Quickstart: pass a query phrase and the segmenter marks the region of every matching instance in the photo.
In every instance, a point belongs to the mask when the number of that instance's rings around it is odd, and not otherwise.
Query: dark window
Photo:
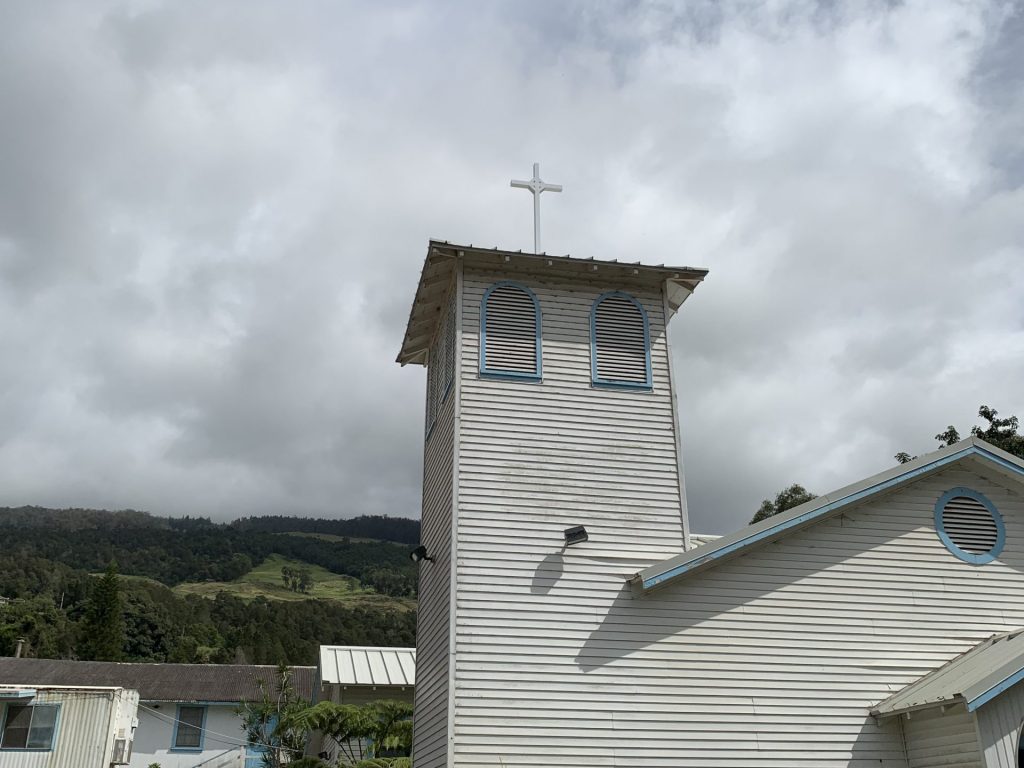
[[[59,705],[53,704],[25,705],[10,704],[7,708],[0,749],[22,749],[51,750],[52,746]]]
[[[202,745],[202,731],[205,714],[205,707],[199,706],[181,706],[178,711],[178,715],[173,744],[174,749],[200,749]]]

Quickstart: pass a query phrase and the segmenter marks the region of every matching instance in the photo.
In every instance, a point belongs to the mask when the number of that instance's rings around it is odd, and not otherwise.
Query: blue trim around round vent
[[[965,487],[957,487],[949,490],[940,497],[936,503],[934,511],[934,518],[936,533],[946,548],[959,559],[970,564],[979,565],[991,562],[997,558],[1004,548],[1006,536],[1005,526],[1001,515],[989,499],[981,493]],[[985,507],[992,517],[997,529],[997,537],[993,546],[988,552],[977,554],[966,552],[955,544],[945,530],[943,523],[943,512],[949,501],[959,497],[965,497],[976,501]]]

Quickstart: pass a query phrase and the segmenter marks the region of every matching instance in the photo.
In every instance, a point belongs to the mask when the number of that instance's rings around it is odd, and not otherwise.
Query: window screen
[[[205,711],[205,707],[195,706],[181,706],[178,712],[178,721],[173,744],[174,748],[197,749],[201,747],[202,739],[202,728]]]
[[[59,706],[55,704],[23,705],[10,704],[7,709],[0,749],[27,749],[50,750],[52,746]]]

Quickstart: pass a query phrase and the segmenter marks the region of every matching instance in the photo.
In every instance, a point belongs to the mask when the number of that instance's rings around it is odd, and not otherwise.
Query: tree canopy
[[[998,411],[986,405],[980,405],[978,415],[985,421],[986,425],[976,425],[971,428],[970,434],[1020,458],[1024,458],[1024,436],[1018,433],[1019,422],[1017,417],[999,418]],[[961,435],[954,425],[948,425],[946,429],[936,434],[935,438],[939,443],[939,447],[946,447],[961,441]],[[918,457],[902,451],[894,456],[899,463],[906,463]]]
[[[766,499],[762,501],[761,505],[751,520],[752,524],[817,498],[816,494],[809,492],[801,484],[793,484],[776,494],[774,500]]]
[[[93,587],[85,609],[85,617],[82,624],[83,648],[91,659],[102,661],[118,661],[122,659],[125,636],[125,627],[121,586],[116,562],[110,561],[104,575],[97,580]]]

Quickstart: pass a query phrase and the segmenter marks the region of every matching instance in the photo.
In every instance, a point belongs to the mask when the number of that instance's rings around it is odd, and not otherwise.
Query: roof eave
[[[942,700],[918,703],[890,710],[886,710],[878,708],[873,708],[868,712],[872,717],[885,718],[894,717],[937,708],[946,708],[962,704],[968,707],[968,703],[962,695],[958,694]]]
[[[401,365],[426,363],[428,350],[436,328],[437,318],[430,316],[429,307],[434,305],[430,292],[446,277],[450,278],[450,264],[465,257],[484,263],[489,268],[503,267],[510,263],[528,264],[527,271],[534,270],[539,274],[551,269],[601,275],[612,274],[620,278],[634,279],[640,276],[654,284],[664,284],[670,310],[674,313],[709,273],[707,269],[685,266],[645,265],[639,262],[631,263],[614,260],[589,259],[543,253],[534,253],[456,244],[431,238],[428,244],[427,253],[416,290],[401,348],[395,360]],[[449,282],[444,282],[445,292]]]

